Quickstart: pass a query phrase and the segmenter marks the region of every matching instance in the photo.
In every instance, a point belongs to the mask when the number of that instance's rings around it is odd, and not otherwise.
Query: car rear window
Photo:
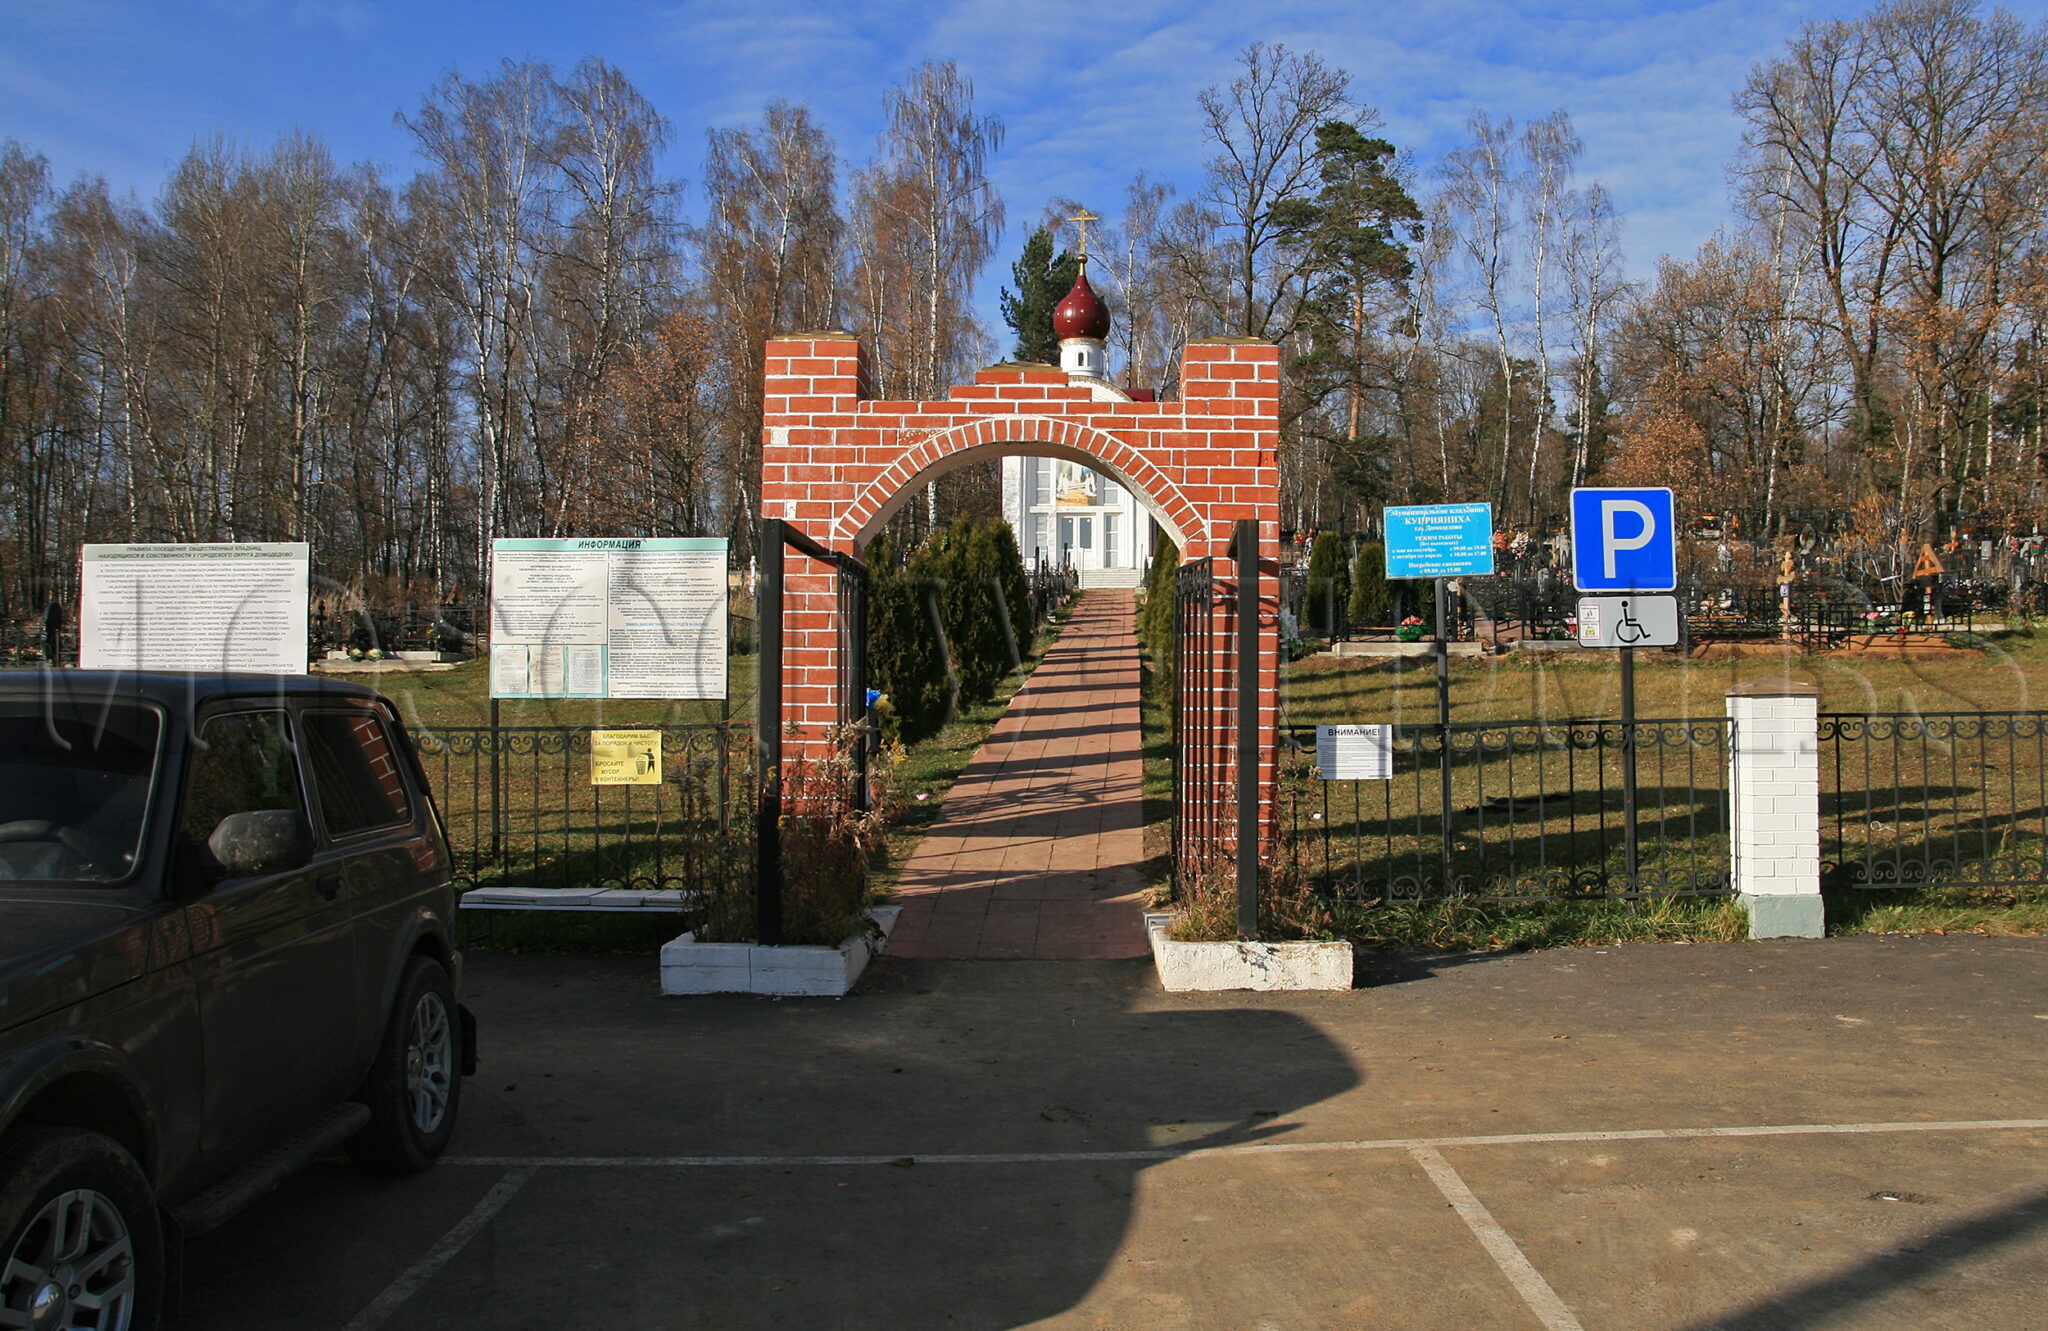
[[[376,715],[367,712],[314,711],[304,714],[305,733],[323,824],[332,839],[411,822],[411,809],[397,753],[387,729]]]

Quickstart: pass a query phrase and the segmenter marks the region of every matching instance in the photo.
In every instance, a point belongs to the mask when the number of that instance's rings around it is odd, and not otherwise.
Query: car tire
[[[153,1331],[159,1323],[165,1269],[162,1220],[149,1186],[131,1155],[115,1141],[99,1133],[72,1129],[35,1129],[21,1135],[0,1157],[0,1308],[10,1314],[9,1323],[62,1328],[91,1327],[114,1331]]]
[[[357,1098],[370,1107],[371,1119],[348,1145],[357,1164],[381,1173],[406,1173],[425,1169],[443,1152],[452,1134],[460,1097],[463,1059],[461,1026],[451,981],[443,965],[428,956],[412,957],[403,974],[380,1049]]]

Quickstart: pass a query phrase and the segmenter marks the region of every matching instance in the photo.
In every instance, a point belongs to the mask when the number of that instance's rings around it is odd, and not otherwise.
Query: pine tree
[[[1071,290],[1079,270],[1079,259],[1065,251],[1054,257],[1052,235],[1041,226],[1028,237],[1021,259],[1011,267],[1017,291],[1004,288],[1000,297],[1002,316],[1017,338],[1013,356],[1019,361],[1058,364],[1058,342],[1051,319],[1058,302]]]

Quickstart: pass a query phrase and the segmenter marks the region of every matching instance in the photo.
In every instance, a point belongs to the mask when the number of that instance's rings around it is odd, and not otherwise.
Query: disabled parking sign
[[[1656,592],[1676,589],[1676,538],[1672,490],[1666,488],[1574,488],[1571,497],[1574,584],[1577,590],[1593,592]]]

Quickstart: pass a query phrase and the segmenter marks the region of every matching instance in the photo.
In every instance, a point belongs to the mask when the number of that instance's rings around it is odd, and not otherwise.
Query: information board
[[[722,538],[568,538],[495,540],[490,603],[491,693],[495,698],[642,698],[683,700],[724,698],[727,687],[727,542]]]
[[[1392,776],[1393,735],[1391,726],[1383,724],[1358,724],[1354,725],[1320,725],[1317,731],[1317,764],[1322,780],[1389,780]]]
[[[1459,504],[1387,507],[1382,510],[1388,579],[1487,576],[1493,572],[1491,503]]]
[[[78,664],[89,669],[253,672],[304,675],[308,664],[309,545],[305,543],[202,543],[194,544],[89,544],[82,547]]]

